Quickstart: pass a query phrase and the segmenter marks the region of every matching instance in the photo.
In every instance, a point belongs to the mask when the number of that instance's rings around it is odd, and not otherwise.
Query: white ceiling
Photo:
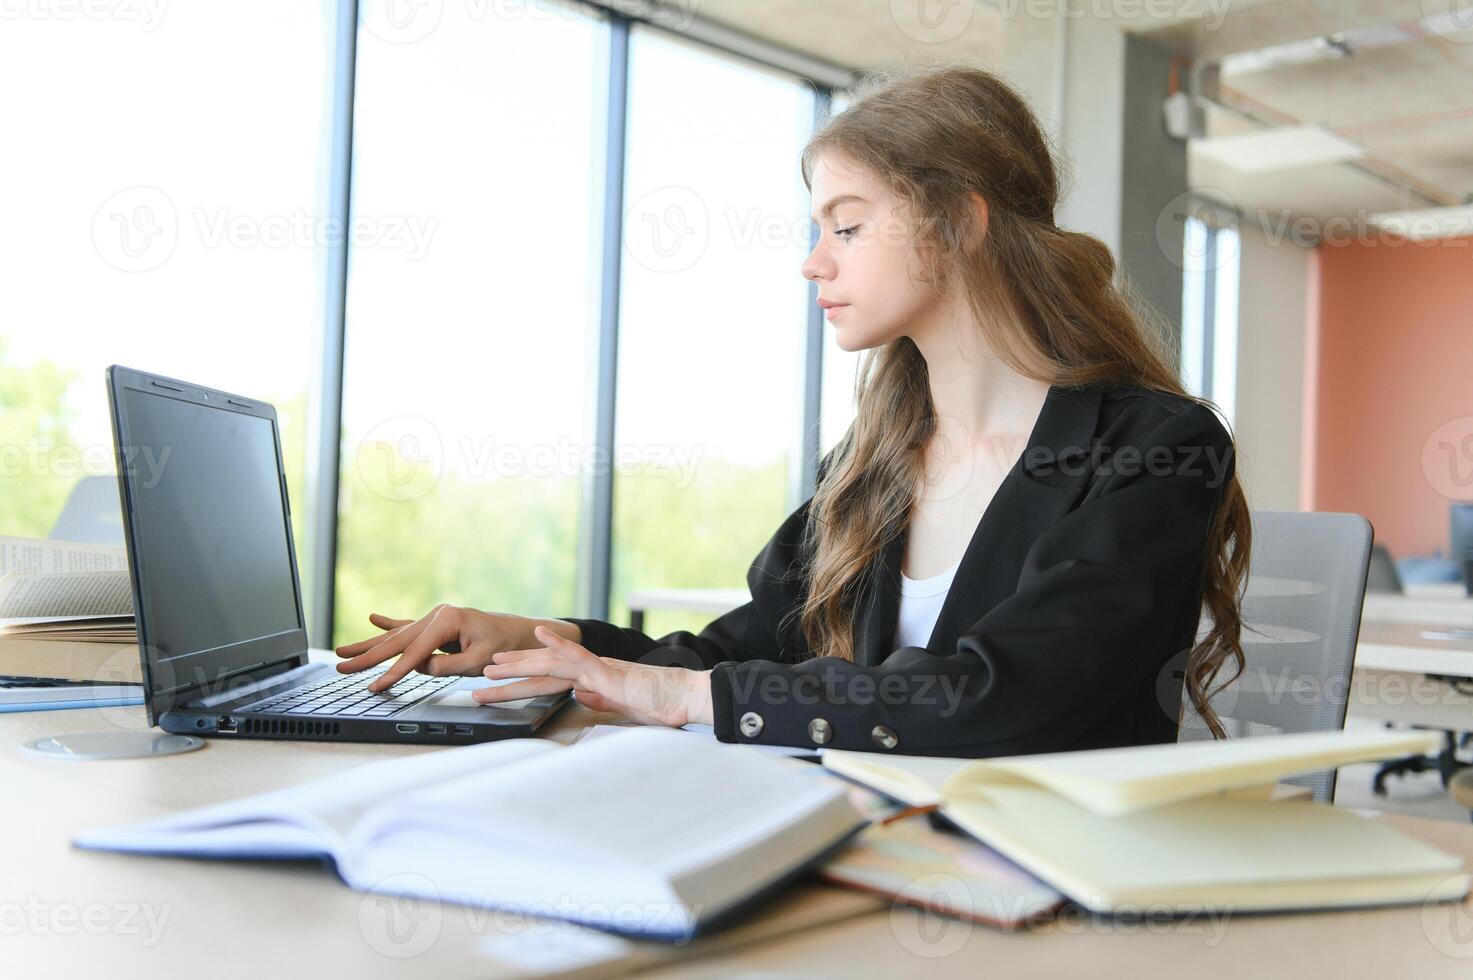
[[[1336,34],[1399,26],[1412,37],[1399,43],[1353,45],[1351,56],[1282,66],[1224,78],[1222,97],[1231,110],[1208,113],[1208,135],[1244,132],[1265,125],[1318,125],[1365,148],[1367,157],[1355,162],[1317,164],[1256,173],[1239,171],[1190,152],[1189,177],[1195,186],[1218,188],[1243,209],[1319,218],[1461,203],[1473,193],[1473,32],[1427,31],[1425,18],[1469,0],[1194,0],[1173,4],[1128,0],[1073,0],[1077,9],[1104,11],[1121,24],[1189,57],[1205,60]],[[705,18],[841,66],[862,69],[891,68],[931,61],[967,60],[998,67],[1031,54],[1050,25],[1026,12],[1055,6],[1063,0],[1000,0],[996,3],[945,3],[934,0],[687,0]],[[1221,21],[1202,12],[1223,10]],[[921,9],[935,16],[921,20]]]

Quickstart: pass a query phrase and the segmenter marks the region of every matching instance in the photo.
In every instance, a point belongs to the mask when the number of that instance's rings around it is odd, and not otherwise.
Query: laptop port
[[[237,731],[237,720],[232,716],[220,716],[217,720],[217,731],[223,733],[232,733]]]
[[[407,734],[417,733],[421,727],[417,724],[413,723],[397,723],[395,727],[397,732]]]
[[[427,727],[428,732],[433,735],[441,735],[446,734],[447,730],[446,726],[442,724],[429,724]]]
[[[468,724],[457,724],[453,726],[453,734],[462,735],[469,735],[473,733],[473,727]]]

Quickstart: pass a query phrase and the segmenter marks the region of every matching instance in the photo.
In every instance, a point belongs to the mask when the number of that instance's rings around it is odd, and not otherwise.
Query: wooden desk
[[[1473,600],[1461,594],[1452,596],[1371,593],[1364,597],[1362,616],[1363,622],[1402,622],[1429,623],[1473,628]]]
[[[1365,597],[1349,707],[1351,715],[1457,731],[1473,729],[1473,700],[1445,683],[1424,676],[1429,673],[1473,678],[1473,637],[1447,639],[1424,636],[1423,632],[1450,633],[1460,630],[1473,630],[1473,601],[1462,595],[1459,584],[1457,596],[1369,594]]]
[[[910,908],[898,907],[850,918],[824,928],[732,951],[718,963],[691,962],[655,970],[647,976],[664,978],[730,975],[816,976],[1039,977],[1103,976],[1169,980],[1236,980],[1264,976],[1467,978],[1473,974],[1473,902],[1455,904],[1283,915],[1245,916],[1130,924],[1066,917],[1026,932],[1009,933],[928,916]],[[1380,818],[1434,845],[1469,856],[1473,841],[1473,826],[1388,816]]]
[[[250,740],[208,740],[204,750],[158,759],[81,762],[38,756],[19,747],[32,738],[58,733],[146,728],[142,707],[0,714],[0,781],[5,809],[0,817],[0,977],[170,977],[196,973],[203,976],[499,977],[548,975],[493,956],[485,949],[506,951],[516,934],[566,936],[569,943],[594,941],[617,957],[589,975],[608,976],[823,924],[888,906],[881,898],[816,882],[795,887],[749,920],[684,946],[636,941],[494,911],[365,895],[348,889],[325,867],[304,863],[205,861],[73,850],[69,838],[87,828],[115,825],[302,782],[372,760],[431,751],[434,747]],[[544,733],[563,744],[575,741],[594,724],[622,724],[624,719],[574,704],[563,709]]]
[[[31,755],[18,748],[25,739],[64,732],[144,727],[141,707],[0,715],[0,781],[5,805],[0,848],[0,968],[4,976],[214,976],[490,977],[534,975],[529,965],[504,959],[508,937],[539,928],[545,937],[555,927],[499,913],[395,900],[353,892],[319,866],[155,858],[74,850],[67,843],[74,833],[287,785],[376,759],[434,749],[333,743],[216,740],[194,753],[161,759],[82,763]],[[682,948],[614,939],[618,959],[562,975],[604,976],[653,969],[658,976],[720,976],[753,971],[847,977],[926,972],[928,976],[970,978],[989,968],[1006,976],[1075,974],[1085,964],[1103,974],[1234,979],[1313,964],[1316,973],[1465,978],[1473,967],[1473,908],[1470,904],[1117,926],[1066,917],[1033,933],[1010,934],[928,916],[873,896],[814,883],[797,886],[747,921]],[[1399,828],[1473,860],[1473,826],[1385,816]],[[590,724],[620,721],[575,704],[562,712],[546,733],[561,742],[575,741]],[[565,930],[572,941],[588,941],[585,930]]]
[[[1444,674],[1473,678],[1473,624],[1463,627],[1446,624],[1417,622],[1362,621],[1354,664],[1358,669]]]

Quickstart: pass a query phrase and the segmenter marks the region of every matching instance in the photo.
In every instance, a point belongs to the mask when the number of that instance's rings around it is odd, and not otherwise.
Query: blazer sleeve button
[[[745,737],[755,737],[761,732],[764,723],[762,717],[754,712],[748,711],[739,718],[739,730]]]
[[[873,728],[871,733],[873,741],[882,748],[887,749],[894,749],[898,743],[898,737],[894,731],[886,726],[880,725]]]
[[[810,739],[816,744],[822,745],[830,741],[832,734],[832,728],[825,718],[814,718],[809,724],[807,729]]]

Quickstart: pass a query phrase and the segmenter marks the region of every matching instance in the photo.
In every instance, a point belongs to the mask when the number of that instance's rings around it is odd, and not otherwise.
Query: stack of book
[[[0,535],[0,676],[108,683],[141,683],[141,674],[126,552],[123,548]]]
[[[878,847],[900,853],[884,836],[868,835],[826,869],[827,877],[979,920],[1005,925],[1025,922],[1064,896],[1093,914],[1287,911],[1457,901],[1468,894],[1471,879],[1461,859],[1404,836],[1367,813],[1311,802],[1277,802],[1272,797],[1277,780],[1322,769],[1437,750],[1438,732],[1330,731],[975,760],[832,750],[822,755],[823,768],[913,809],[930,811],[936,822],[981,842],[1028,875],[987,863],[976,875],[953,871],[956,887],[906,895],[893,884],[906,878]],[[926,854],[932,865],[946,855]]]
[[[659,728],[632,727],[565,747],[545,738],[512,739],[353,766],[321,780],[120,827],[90,829],[72,840],[78,847],[139,854],[239,859],[326,859],[353,889],[560,918],[608,931],[679,943],[733,921],[809,871],[835,882],[1001,927],[1027,926],[1072,902],[1088,911],[1127,916],[1214,910],[1225,913],[1344,908],[1462,900],[1470,879],[1459,856],[1441,852],[1355,811],[1309,802],[1272,801],[1274,783],[1291,774],[1435,748],[1438,733],[1326,732],[980,760],[826,751],[821,766]],[[923,809],[971,837],[943,834],[916,817],[893,819]],[[852,791],[865,786],[903,807],[884,814]]]

